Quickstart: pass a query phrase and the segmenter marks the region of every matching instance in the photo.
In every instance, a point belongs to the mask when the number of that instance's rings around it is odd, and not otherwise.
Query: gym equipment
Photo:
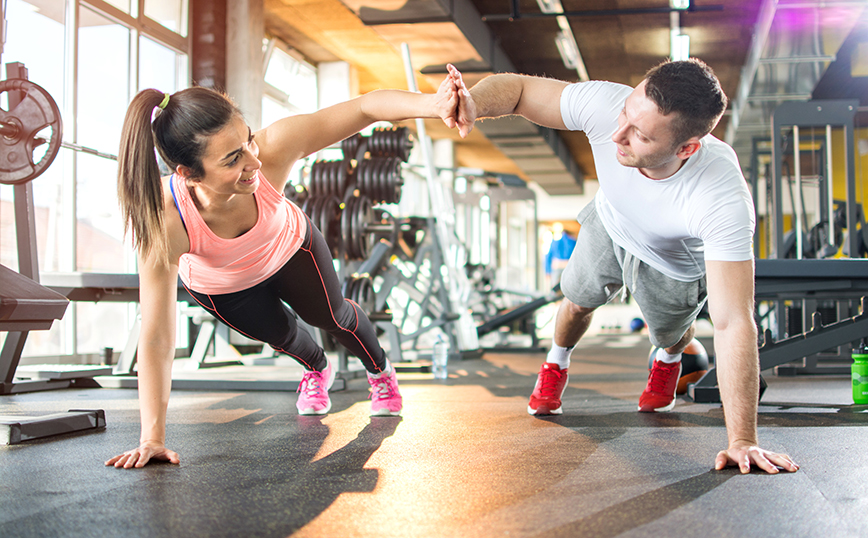
[[[854,123],[858,105],[856,101],[819,101],[789,102],[776,107],[772,117],[772,127],[770,195],[770,258],[779,259],[792,256],[799,261],[809,257],[821,258],[837,255],[839,248],[855,258],[865,251],[865,230],[861,208],[856,198]],[[761,317],[761,330],[771,330],[774,339],[779,340],[801,333],[812,323],[815,312],[821,312],[823,325],[827,325],[855,314],[858,306],[855,301],[861,294],[832,297],[827,294],[821,299],[812,289],[805,289],[805,294],[798,296],[791,294],[784,300],[771,300],[757,307],[770,307],[767,315]],[[778,374],[815,373],[848,373],[851,345],[844,345],[810,358],[811,363],[799,368],[777,368]],[[835,200],[833,194],[832,127],[843,130],[844,176],[846,195],[845,200]],[[817,213],[820,222],[809,224],[803,190],[808,181],[816,181],[819,206]],[[788,234],[783,233],[784,212],[782,191],[785,186],[791,190],[793,228]],[[835,367],[817,366],[817,363],[844,362],[848,364]],[[815,276],[805,265],[800,268],[801,275]],[[792,180],[784,180],[784,172],[790,169]],[[822,283],[818,283],[817,291],[827,287]],[[846,242],[841,228],[848,231]]]
[[[858,101],[818,101],[788,102],[777,107],[772,117],[771,172],[769,179],[770,259],[756,259],[756,294],[762,343],[759,353],[761,371],[775,367],[777,374],[850,374],[851,348],[868,332],[868,314],[865,309],[868,290],[868,261],[859,259],[803,259],[806,249],[803,240],[805,215],[802,196],[802,140],[800,128],[823,128],[825,136],[818,146],[812,138],[808,145],[820,158],[813,168],[819,178],[822,222],[818,223],[816,238],[808,237],[814,251],[822,256],[839,247],[837,229],[844,223],[848,236],[842,247],[853,258],[866,252],[866,229],[856,197],[854,123]],[[832,127],[842,128],[844,137],[846,200],[834,200],[832,193]],[[792,164],[796,185],[792,195],[795,226],[790,237],[785,239],[782,197],[784,169],[790,165],[784,158],[786,151],[792,151]],[[698,402],[720,402],[715,371],[714,367],[694,385],[688,386],[688,393]],[[753,139],[751,182],[755,195],[759,178],[759,155],[769,153],[760,149],[761,139]],[[758,309],[766,304],[772,305],[766,314]],[[800,359],[803,366],[784,366]],[[782,259],[792,250],[796,259]],[[828,365],[837,361],[844,364]]]
[[[4,136],[0,136],[0,147],[10,147],[15,151],[8,155],[15,158],[9,163],[21,160],[21,164],[15,164],[14,175],[9,164],[1,164],[2,176],[13,185],[18,262],[18,273],[3,267],[0,306],[0,330],[9,331],[0,354],[0,373],[4,375],[0,388],[0,394],[69,387],[70,381],[55,383],[43,380],[13,383],[20,358],[29,330],[42,330],[50,328],[54,320],[62,318],[68,303],[66,298],[40,285],[35,230],[35,213],[31,180],[47,166],[42,158],[38,167],[24,163],[25,149],[32,148],[35,142],[26,139],[34,134],[34,129],[43,123],[45,116],[57,110],[57,106],[48,94],[27,82],[27,69],[20,63],[7,64],[7,73],[15,77],[14,82],[0,81],[0,87],[17,88],[6,93],[10,111],[22,110],[24,118],[3,113]],[[5,132],[10,126],[15,126],[15,141],[7,142]],[[51,120],[58,125],[56,132],[62,131],[59,114]],[[28,157],[25,162],[29,163],[32,159]]]
[[[338,161],[317,161],[312,164],[308,181],[308,192],[311,197],[323,197],[334,196],[345,202],[351,191],[357,189],[359,195],[368,198],[374,204],[387,204],[396,203],[400,200],[403,181],[401,173],[401,163],[406,161],[413,144],[409,131],[406,127],[376,128],[369,137],[365,137],[358,133],[342,141],[341,146],[345,159]]]
[[[72,385],[68,382],[53,383],[49,380],[30,381],[13,383],[28,330],[49,330],[54,321],[62,318],[69,302],[66,297],[39,284],[37,280],[0,265],[0,330],[9,332],[0,357],[0,371],[3,375],[0,385],[0,394],[8,394],[53,388],[66,388]]]
[[[69,303],[67,298],[40,285],[36,243],[33,193],[30,181],[42,173],[56,156],[62,129],[60,114],[51,96],[36,85],[27,81],[27,71],[22,63],[7,64],[7,73],[13,74],[15,80],[0,81],[0,91],[8,91],[9,113],[0,112],[0,146],[6,159],[0,165],[0,180],[13,186],[19,272],[0,265],[0,331],[8,331],[0,356],[0,395],[74,386],[79,379],[41,379],[13,382],[29,330],[48,330],[54,321],[62,318]],[[0,417],[0,444],[15,444],[34,438],[106,427],[103,410],[71,410],[67,412],[39,417]],[[43,143],[34,137],[47,125],[52,126],[52,134],[46,154],[35,163],[32,150]]]
[[[431,159],[430,143],[421,120],[416,127],[425,160],[432,216],[396,218],[375,205],[399,202],[402,189],[401,162],[407,161],[413,142],[407,127],[376,129],[367,137],[357,133],[341,142],[343,161],[316,161],[311,167],[306,190],[288,193],[323,231],[338,263],[345,296],[359,303],[379,330],[388,334],[390,342],[389,356],[392,363],[401,369],[403,344],[410,342],[415,348],[421,334],[437,329],[445,331],[453,350],[478,351],[476,327],[466,306],[469,287],[461,258],[462,246],[456,244],[453,231],[454,210],[451,206],[451,195],[436,177]],[[323,348],[334,350],[327,335],[316,331]],[[346,354],[339,346],[339,371],[346,372]],[[411,91],[416,91],[410,68],[407,73]],[[339,210],[334,210],[334,203],[321,200],[339,199]]]
[[[493,352],[540,351],[536,310],[561,298],[552,295],[552,291],[537,292],[540,279],[539,248],[538,241],[528,239],[536,236],[538,227],[536,193],[524,186],[523,180],[501,175],[493,176],[476,174],[463,174],[468,183],[477,183],[475,188],[468,187],[452,194],[460,217],[457,233],[468,245],[470,259],[478,263],[465,265],[465,270],[473,286],[467,305],[478,324],[477,335],[481,337],[507,325],[511,325],[510,330],[499,332],[495,344],[490,337],[483,345],[485,350]],[[525,335],[530,336],[530,347],[518,342],[526,341]],[[516,215],[521,215],[522,224],[515,225]],[[518,341],[509,337],[521,335]]]
[[[351,275],[344,280],[342,287],[342,292],[343,296],[358,304],[365,312],[373,312],[375,304],[375,295],[371,278],[366,275]]]
[[[23,78],[0,80],[0,94],[8,92],[9,112],[0,109],[0,145],[3,157],[0,161],[0,183],[12,185],[24,184],[41,175],[53,161],[60,147],[62,139],[62,122],[59,108],[45,89]],[[47,144],[44,154],[37,158],[34,152],[43,144]],[[41,135],[47,129],[51,129],[47,139]]]
[[[683,351],[681,362],[682,368],[681,373],[676,390],[676,394],[686,394],[687,390],[688,384],[697,382],[707,371],[709,367],[709,357],[707,351],[698,339],[694,338]],[[659,348],[653,345],[649,354],[648,366],[649,370],[652,368],[654,359]]]
[[[530,316],[539,309],[544,306],[560,300],[563,296],[559,282],[545,295],[516,308],[499,315],[477,327],[477,334],[481,337],[501,327]],[[532,348],[538,348],[539,341],[535,331],[531,331],[532,341]]]
[[[100,429],[104,429],[106,425],[105,414],[103,410],[78,410],[74,409],[64,413],[59,413],[37,417],[18,416],[14,417],[0,417],[0,445],[11,445],[30,440],[73,432]]]
[[[452,329],[450,336],[450,349],[475,353],[479,351],[478,337],[475,323],[470,312],[466,307],[472,288],[465,271],[466,255],[464,247],[458,242],[454,232],[456,216],[451,191],[438,181],[437,174],[434,164],[432,143],[427,134],[425,123],[420,117],[415,120],[425,164],[425,169],[431,207],[431,216],[429,221],[439,253],[436,257],[440,262],[438,266],[442,274],[445,294],[441,297],[444,312]],[[409,91],[418,92],[408,44],[402,43],[402,54]]]
[[[830,157],[832,142],[831,127],[841,127],[844,132],[845,163],[855,163],[854,120],[859,102],[854,100],[818,100],[805,102],[786,102],[776,108],[772,117],[772,158],[771,197],[772,210],[770,216],[772,247],[770,258],[782,258],[784,239],[782,201],[785,137],[782,129],[790,128],[788,141],[793,153],[792,165],[796,186],[793,197],[795,209],[796,258],[802,258],[802,244],[805,225],[802,191],[801,128],[823,128],[825,132],[825,153],[819,152],[826,157],[817,169],[818,175],[824,176],[826,189],[820,190],[824,200],[822,213],[830,230],[833,229],[834,210],[830,207],[833,202],[831,194],[832,161]],[[859,252],[859,237],[855,232],[857,228],[855,166],[848,164],[845,171],[847,192],[846,201],[846,227],[849,231],[849,253]]]
[[[757,301],[769,300],[781,302],[794,299],[819,301],[824,300],[838,300],[842,303],[851,303],[860,297],[860,308],[847,310],[847,314],[839,317],[838,321],[824,324],[819,311],[811,314],[811,328],[803,333],[776,338],[773,332],[768,329],[762,332],[762,344],[759,348],[760,370],[765,371],[800,359],[804,359],[806,368],[812,356],[834,347],[861,341],[868,331],[868,260],[860,259],[804,260],[789,259],[769,260],[756,260],[756,281],[755,292]],[[697,402],[711,403],[720,401],[715,368],[710,368],[704,376],[694,384],[688,385],[688,395]],[[819,373],[840,373],[838,368],[819,369],[814,361],[813,367]],[[849,359],[844,371],[849,375]],[[761,377],[761,387],[765,383]]]

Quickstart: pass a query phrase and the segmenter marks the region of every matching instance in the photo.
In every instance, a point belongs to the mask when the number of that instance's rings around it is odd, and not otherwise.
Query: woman
[[[328,392],[336,373],[307,331],[299,329],[284,301],[308,324],[325,329],[363,362],[372,388],[372,415],[399,415],[403,404],[394,373],[372,325],[358,305],[342,297],[327,243],[303,212],[282,195],[291,168],[300,159],[343,140],[376,121],[397,121],[416,117],[441,118],[451,128],[457,102],[456,85],[448,76],[435,94],[420,94],[396,90],[379,90],[311,114],[287,117],[253,134],[236,106],[222,94],[197,86],[170,95],[151,89],[140,92],[131,102],[124,123],[119,159],[118,194],[127,228],[131,226],[138,253],[142,326],[138,350],[139,403],[142,423],[140,445],[105,462],[116,467],[143,467],[151,458],[179,463],[178,454],[165,447],[166,418],[175,345],[177,277],[201,306],[235,330],[294,358],[305,368],[297,405],[300,414],[326,414],[331,406]],[[175,173],[160,178],[155,150]]]

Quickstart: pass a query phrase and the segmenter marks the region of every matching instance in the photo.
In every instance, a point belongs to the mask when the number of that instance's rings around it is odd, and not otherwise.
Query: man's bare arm
[[[567,83],[557,80],[513,74],[498,74],[487,77],[467,91],[460,73],[450,65],[450,73],[459,85],[459,104],[457,124],[462,137],[467,136],[472,129],[475,121],[480,118],[491,118],[509,115],[520,115],[537,124],[556,129],[566,129],[560,110],[560,97]]]
[[[736,262],[706,261],[710,313],[714,326],[715,365],[720,393],[724,408],[728,439],[728,448],[717,455],[715,466],[719,470],[727,466],[738,466],[742,473],[748,473],[752,464],[770,473],[777,473],[779,467],[791,472],[798,470],[798,466],[787,455],[765,451],[758,446],[757,425],[757,411],[759,395],[759,363],[757,349],[757,333],[753,318],[754,290],[753,261]]]

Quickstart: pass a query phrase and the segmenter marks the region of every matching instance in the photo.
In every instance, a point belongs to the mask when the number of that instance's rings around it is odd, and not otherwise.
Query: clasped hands
[[[441,84],[435,97],[439,116],[449,129],[457,128],[461,137],[466,138],[473,128],[474,123],[477,117],[477,107],[463,80],[462,74],[451,64],[447,64],[448,74]]]

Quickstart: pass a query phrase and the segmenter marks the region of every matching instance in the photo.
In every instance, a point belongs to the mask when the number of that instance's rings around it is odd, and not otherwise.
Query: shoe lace
[[[551,397],[555,396],[558,390],[558,384],[563,374],[561,371],[552,369],[544,369],[541,375],[539,390],[542,396],[547,397]]]
[[[658,393],[666,393],[666,385],[678,366],[678,363],[668,364],[656,361],[651,370],[648,385],[651,392]]]
[[[371,398],[377,400],[388,399],[393,397],[394,393],[389,376],[384,376],[381,378],[369,378],[369,382],[371,386]]]
[[[313,397],[320,394],[322,385],[322,373],[320,372],[312,371],[304,373],[302,381],[299,385],[297,392],[302,392],[309,397]]]

